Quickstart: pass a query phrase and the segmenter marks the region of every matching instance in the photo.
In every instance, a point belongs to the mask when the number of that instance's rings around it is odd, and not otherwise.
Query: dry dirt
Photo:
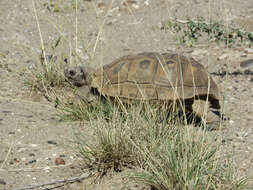
[[[47,54],[52,53],[51,47],[61,35],[64,46],[58,52],[68,55],[76,50],[82,61],[77,64],[88,64],[89,60],[85,52],[95,53],[94,64],[98,65],[105,64],[123,55],[135,52],[150,51],[164,52],[169,51],[176,51],[191,55],[206,66],[223,89],[225,96],[225,111],[231,119],[224,130],[224,149],[234,154],[234,158],[237,166],[239,175],[251,177],[250,182],[253,190],[253,77],[253,60],[243,67],[239,66],[241,61],[253,59],[253,49],[245,49],[244,47],[228,48],[214,44],[187,48],[177,48],[176,43],[171,34],[160,29],[161,23],[171,17],[176,17],[184,20],[188,18],[195,19],[199,16],[214,20],[222,20],[226,23],[235,22],[237,26],[249,31],[253,31],[253,0],[136,0],[137,4],[133,3],[123,5],[121,0],[117,0],[111,5],[109,0],[99,4],[95,0],[88,1],[80,0],[77,15],[77,26],[75,23],[76,19],[72,1],[57,0],[53,1],[47,0],[36,1],[36,8],[41,32]],[[42,97],[29,96],[20,73],[25,69],[30,69],[38,60],[41,50],[41,43],[32,0],[0,0],[0,126],[0,189],[16,189],[33,185],[46,183],[82,175],[81,167],[78,163],[78,158],[73,148],[73,134],[75,130],[86,132],[84,128],[77,123],[60,122],[54,107]],[[90,187],[87,182],[66,185],[58,189],[118,189],[119,187],[112,183],[112,179],[107,179],[103,184]],[[233,74],[223,77],[216,74],[225,68],[231,72],[239,70],[243,72],[247,69],[251,71],[248,75],[242,74]],[[65,160],[65,165],[56,165],[55,160],[58,156]],[[100,40],[96,43],[96,38],[99,34]],[[50,5],[51,1],[55,5]]]

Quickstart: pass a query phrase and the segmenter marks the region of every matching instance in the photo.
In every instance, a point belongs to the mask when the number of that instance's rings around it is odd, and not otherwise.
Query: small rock
[[[249,59],[249,60],[242,61],[240,64],[241,67],[245,68],[249,67],[253,65],[253,59]]]
[[[253,72],[251,70],[247,69],[244,71],[245,76],[246,75],[250,75],[253,74]]]
[[[55,160],[55,164],[58,165],[65,165],[65,161],[61,158],[56,158]]]
[[[45,170],[47,172],[48,172],[52,169],[48,166],[47,166],[44,168],[42,169]]]
[[[102,8],[106,8],[108,6],[103,2],[101,2],[97,4],[97,7],[101,9]]]
[[[2,179],[0,179],[0,184],[2,185],[6,185],[6,182]]]
[[[235,122],[232,120],[230,120],[229,123],[232,124]]]
[[[36,160],[32,160],[28,162],[24,165],[28,165],[36,162]]]
[[[114,19],[112,20],[110,20],[106,22],[106,25],[111,25],[118,20]]]
[[[149,0],[146,0],[144,3],[145,6],[149,6],[150,3]]]
[[[131,6],[136,9],[138,9],[139,8],[138,1],[134,0],[124,0],[122,3],[123,6]]]
[[[36,155],[34,153],[30,153],[29,156],[34,157]]]
[[[49,144],[55,145],[58,144],[54,141],[50,140],[46,142]]]
[[[224,60],[228,58],[229,56],[229,54],[222,54],[219,58],[218,56],[218,60]]]
[[[247,57],[247,55],[248,54],[244,53],[239,56],[241,57]]]
[[[31,144],[28,146],[33,147],[37,147],[39,145],[35,144]]]
[[[253,49],[251,48],[246,48],[243,50],[247,53],[253,53]]]
[[[36,65],[33,63],[29,63],[27,67],[29,70],[35,70],[36,69]]]
[[[14,158],[13,160],[18,163],[21,161],[17,158]]]

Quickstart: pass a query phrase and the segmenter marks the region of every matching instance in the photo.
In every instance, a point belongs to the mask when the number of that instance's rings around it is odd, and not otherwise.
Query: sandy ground
[[[72,1],[55,0],[53,7],[48,0],[42,0],[35,3],[40,29],[47,54],[52,53],[52,46],[61,35],[63,43],[62,47],[59,51],[61,55],[69,55],[76,50],[80,58],[77,64],[91,64],[85,52],[94,53],[94,67],[107,63],[123,55],[135,52],[152,51],[164,52],[172,50],[189,54],[206,66],[223,89],[225,96],[225,112],[229,114],[231,119],[224,130],[224,149],[233,154],[238,168],[238,174],[253,177],[253,74],[230,75],[223,77],[214,74],[226,68],[231,72],[239,70],[243,72],[247,69],[253,72],[253,60],[245,67],[240,66],[241,61],[253,59],[253,49],[246,49],[245,47],[227,48],[214,44],[210,45],[206,44],[192,48],[177,48],[176,43],[172,35],[161,30],[161,23],[165,21],[170,17],[175,17],[182,19],[202,17],[214,20],[222,20],[226,23],[234,23],[245,30],[253,31],[253,0],[247,0],[163,0],[137,0],[136,3],[125,5],[119,0],[115,0],[111,5],[109,0],[99,4],[95,1],[80,1],[76,17]],[[32,0],[0,0],[0,7],[0,133],[0,189],[14,189],[78,176],[82,174],[82,167],[78,165],[78,158],[74,150],[72,141],[74,130],[82,130],[85,134],[85,129],[77,123],[60,122],[52,105],[44,99],[29,96],[20,75],[23,70],[34,66],[40,54],[41,43]],[[59,189],[117,189],[117,185],[111,183],[112,179],[107,179],[102,186],[88,187],[86,182],[59,187]],[[54,163],[56,158],[63,158],[66,164],[58,166]],[[99,34],[100,41],[95,40]],[[78,22],[76,31],[76,18]]]

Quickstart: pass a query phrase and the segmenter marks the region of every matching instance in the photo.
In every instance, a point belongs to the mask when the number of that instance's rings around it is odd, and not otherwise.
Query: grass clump
[[[49,94],[53,89],[60,89],[60,88],[68,85],[65,81],[64,72],[63,72],[68,60],[66,56],[62,56],[62,57],[56,55],[55,51],[60,42],[60,37],[56,42],[52,48],[52,54],[46,55],[44,50],[42,48],[41,54],[38,60],[39,61],[34,64],[29,66],[27,70],[25,72],[23,76],[24,76],[25,85],[29,87],[30,88],[32,92],[39,92],[45,95],[45,94]]]
[[[140,183],[144,183],[151,186],[154,189],[160,190],[179,189],[206,189],[210,190],[219,189],[245,189],[245,180],[237,180],[234,176],[230,163],[226,163],[223,159],[219,158],[218,151],[218,145],[214,145],[210,142],[207,142],[206,132],[199,132],[203,134],[196,135],[196,131],[189,135],[189,129],[183,129],[187,131],[180,129],[173,133],[165,139],[165,137],[160,145],[151,149],[143,148],[142,153],[147,155],[146,166],[145,168],[136,169],[135,171],[131,171],[126,175],[130,178]]]
[[[61,120],[68,121],[89,121],[98,119],[99,115],[103,115],[103,119],[107,121],[112,119],[113,109],[114,111],[113,106],[110,102],[106,101],[102,101],[98,103],[91,103],[87,102],[84,98],[77,98],[77,101],[73,102],[73,98],[69,98],[71,99],[64,101],[66,102],[55,102],[55,107],[57,107],[60,112],[59,117],[60,115]],[[73,91],[75,95],[75,90],[73,90]]]
[[[206,189],[210,190],[219,189],[232,189],[230,190],[245,189],[245,180],[236,178],[230,162],[226,162],[226,157],[222,155],[219,142],[214,140],[207,131],[189,126],[184,126],[179,122],[161,122],[160,118],[168,118],[167,112],[162,110],[158,111],[147,105],[144,112],[142,107],[133,107],[123,114],[116,109],[111,110],[111,119],[107,121],[101,111],[97,116],[97,120],[91,120],[89,127],[85,129],[91,132],[77,136],[77,143],[85,165],[90,169],[96,172],[100,177],[110,171],[121,172],[123,178],[127,178],[137,182],[149,185],[154,189],[162,190],[179,189]]]
[[[230,47],[237,45],[243,44],[248,46],[251,47],[253,42],[253,33],[245,31],[239,28],[224,25],[219,22],[212,22],[208,23],[202,18],[200,18],[196,21],[194,21],[189,19],[184,21],[185,20],[172,19],[162,26],[162,29],[166,31],[168,30],[176,34],[178,40],[180,44],[186,44],[191,47],[194,43],[198,42],[201,37],[207,38],[209,42],[224,43]]]
[[[132,108],[132,110],[127,113],[120,111],[120,109],[113,109],[113,106],[111,106],[112,110],[110,110],[110,116],[108,117],[107,113],[103,112],[98,112],[96,120],[92,120],[90,124],[90,128],[92,132],[92,139],[89,139],[90,135],[88,136],[78,136],[78,142],[80,151],[84,159],[86,165],[102,174],[107,173],[111,169],[114,171],[121,171],[125,168],[132,168],[136,166],[142,167],[144,163],[144,155],[140,154],[136,145],[136,144],[147,143],[147,146],[151,145],[149,137],[152,137],[158,133],[162,133],[155,125],[157,121],[156,117],[154,117],[153,113],[148,113],[143,112],[143,108],[139,107]],[[168,128],[163,127],[164,130],[168,130]],[[148,128],[150,130],[143,130],[144,128]],[[161,122],[160,125],[164,125]],[[158,130],[155,133],[154,130]]]

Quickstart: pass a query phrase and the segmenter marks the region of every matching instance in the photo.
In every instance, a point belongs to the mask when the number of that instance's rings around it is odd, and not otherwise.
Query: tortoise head
[[[80,67],[69,67],[64,70],[64,74],[66,78],[69,82],[75,86],[81,87],[82,86],[90,85],[91,79],[91,77],[90,77],[93,70],[91,68],[87,67],[82,67],[78,66]]]

